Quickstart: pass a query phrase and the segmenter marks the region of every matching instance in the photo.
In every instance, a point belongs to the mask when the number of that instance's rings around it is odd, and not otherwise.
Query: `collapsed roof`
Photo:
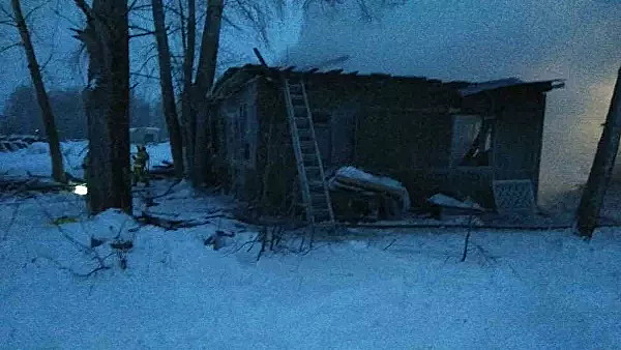
[[[323,71],[318,68],[299,70],[295,66],[283,67],[268,67],[261,65],[248,64],[244,66],[229,68],[213,87],[213,95],[217,98],[241,87],[251,80],[262,77],[272,80],[276,80],[282,77],[297,76],[307,76],[311,75],[317,77],[351,79],[370,82],[401,81],[422,82],[454,89],[463,97],[476,95],[482,93],[499,90],[517,88],[524,88],[541,92],[546,92],[558,88],[564,87],[564,80],[559,79],[540,81],[526,82],[516,78],[511,78],[475,83],[462,81],[444,82],[440,80],[413,76],[402,76],[376,73],[368,74],[359,74],[358,71],[346,72],[342,69]]]

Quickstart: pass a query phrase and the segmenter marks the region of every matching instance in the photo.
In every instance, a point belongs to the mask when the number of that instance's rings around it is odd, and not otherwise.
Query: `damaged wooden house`
[[[353,166],[371,173],[390,177],[399,181],[406,187],[414,205],[423,203],[431,194],[444,193],[460,198],[470,197],[484,207],[498,209],[532,205],[537,195],[547,91],[564,86],[560,80],[524,82],[514,78],[481,83],[447,82],[419,77],[406,77],[377,74],[344,73],[340,70],[323,72],[317,70],[297,71],[293,67],[283,69],[256,65],[247,65],[227,70],[213,89],[219,102],[210,126],[214,141],[213,165],[219,178],[239,199],[257,204],[264,212],[285,214],[302,211],[310,222],[334,220],[334,211],[326,180],[334,170],[344,166]]]

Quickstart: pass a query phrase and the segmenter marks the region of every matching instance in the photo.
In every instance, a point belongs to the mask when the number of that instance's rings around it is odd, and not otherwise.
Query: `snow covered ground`
[[[179,184],[147,210],[162,217],[202,219],[203,225],[173,231],[138,224],[133,218],[111,210],[89,219],[85,214],[83,199],[68,193],[42,195],[32,198],[4,197],[0,203],[0,349],[445,349],[620,349],[621,341],[621,229],[600,229],[591,242],[584,242],[565,231],[473,231],[466,261],[461,263],[465,231],[460,229],[375,230],[359,229],[341,233],[347,237],[324,238],[306,253],[269,253],[257,260],[259,246],[244,244],[256,236],[258,229],[231,218],[232,202],[228,197],[197,195],[184,183]],[[33,151],[21,153],[21,166],[10,167],[11,173],[40,171],[47,174],[45,158]],[[226,247],[216,251],[205,245],[205,240],[217,231],[236,234]],[[164,194],[172,184],[162,181],[155,184],[152,194]],[[129,251],[116,251],[109,244],[132,241]],[[0,156],[0,174],[7,169],[7,153]],[[63,150],[78,150],[77,145],[67,144]]]
[[[4,153],[0,153],[0,175],[23,176],[30,174],[37,176],[49,176],[51,167],[49,157],[48,144],[39,142],[31,145],[27,148],[12,152]],[[82,162],[87,150],[87,141],[76,141],[74,142],[65,142],[61,144],[62,151],[65,170],[75,176],[82,177]],[[170,148],[167,143],[147,145],[147,150],[150,155],[150,166],[156,165],[160,164],[162,160],[171,160]],[[135,153],[136,149],[133,145],[130,151]]]

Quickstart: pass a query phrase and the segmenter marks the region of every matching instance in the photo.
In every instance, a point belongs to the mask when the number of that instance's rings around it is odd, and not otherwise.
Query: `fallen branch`
[[[105,264],[105,261],[110,255],[102,258],[99,254],[94,248],[80,242],[74,238],[60,225],[55,225],[57,229],[65,239],[66,239],[71,243],[81,252],[86,255],[91,255],[93,260],[96,260],[98,263],[98,270],[107,269],[110,267]],[[39,205],[45,215],[51,222],[56,221],[46,208],[35,198],[35,202]],[[82,222],[80,222],[83,230],[86,230]],[[88,277],[93,271],[87,275]]]
[[[68,271],[69,272],[76,277],[83,278],[87,278],[91,276],[99,271],[111,269],[110,268],[109,266],[101,265],[94,268],[94,269],[87,273],[80,273],[71,268],[65,266],[56,260],[46,256],[44,256],[40,257],[51,262],[59,269],[64,271]],[[33,261],[34,262],[39,258],[34,258]],[[112,255],[112,254],[108,256],[108,257]]]
[[[168,219],[151,215],[143,211],[141,215],[133,217],[140,223],[146,225],[150,225],[160,227],[166,230],[176,230],[182,228],[188,228],[200,226],[204,225],[209,223],[209,221],[186,221],[182,220]]]
[[[471,211],[468,218],[468,228],[467,233],[465,239],[464,248],[461,261],[462,262],[466,261],[469,242],[473,226],[473,217],[474,213],[475,212]]]
[[[6,229],[4,229],[4,233],[1,241],[5,241],[7,239],[9,232],[13,225],[17,216],[18,211],[20,206],[19,203],[18,203],[14,210],[8,225]]]
[[[394,244],[397,240],[398,239],[393,239],[390,244],[389,244],[382,250],[386,250]]]

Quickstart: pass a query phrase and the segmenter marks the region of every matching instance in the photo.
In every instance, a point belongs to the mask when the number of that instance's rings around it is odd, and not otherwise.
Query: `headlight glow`
[[[88,192],[87,186],[85,185],[75,185],[73,193],[74,193],[81,196],[85,196]]]

